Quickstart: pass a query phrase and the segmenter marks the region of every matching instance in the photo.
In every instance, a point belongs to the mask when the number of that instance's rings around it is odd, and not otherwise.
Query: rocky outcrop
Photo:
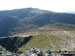
[[[8,50],[12,52],[16,52],[18,48],[22,46],[28,42],[31,38],[31,36],[27,37],[28,36],[24,37],[26,36],[20,37],[16,36],[12,37],[14,36],[10,37],[4,37],[0,38],[0,45],[4,47],[4,49],[5,47],[7,51]]]
[[[4,47],[0,46],[0,56],[19,56],[19,54],[10,52],[11,51],[7,51]]]
[[[52,51],[48,50],[44,51],[39,48],[29,48],[25,51],[26,52],[20,55],[23,56],[67,56],[65,55],[70,56],[74,56],[75,54],[75,52],[73,51],[64,51],[60,50],[56,51]]]
[[[49,50],[44,51],[46,52],[43,51],[39,48],[28,48],[24,54],[21,55],[24,56],[51,56],[51,51]]]
[[[1,46],[0,47],[0,56],[67,56],[65,55],[70,56],[74,56],[75,54],[75,52],[73,51],[59,51],[61,50],[57,51],[52,51],[48,50],[44,51],[39,48],[27,48],[27,49],[24,53],[20,54],[19,53],[15,53],[8,51],[4,48]]]

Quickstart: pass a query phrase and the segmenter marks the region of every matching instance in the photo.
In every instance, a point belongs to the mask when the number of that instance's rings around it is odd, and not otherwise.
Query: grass
[[[40,48],[44,50],[47,49],[57,49],[59,48],[55,48],[55,47],[59,45],[57,44],[61,42],[61,38],[57,37],[58,36],[51,35],[47,36],[46,34],[39,34],[41,35],[33,36],[29,42],[21,47],[22,48],[19,48],[17,52],[21,53],[24,52],[25,52],[25,50],[29,47],[36,48]],[[55,46],[54,48],[53,46],[54,44]]]
[[[50,50],[59,50],[59,49],[65,49],[65,47],[68,47],[70,49],[70,46],[68,46],[73,44],[70,44],[68,41],[70,41],[70,40],[74,40],[75,38],[73,39],[73,38],[71,39],[71,36],[68,36],[68,34],[67,33],[62,33],[64,31],[70,32],[75,34],[75,30],[74,30],[75,28],[69,28],[69,27],[67,27],[64,23],[63,27],[60,27],[61,25],[59,27],[57,25],[59,25],[58,23],[55,27],[54,26],[52,27],[48,25],[49,26],[41,27],[36,30],[31,30],[31,31],[24,33],[24,35],[33,35],[29,42],[26,43],[25,45],[22,46],[21,48],[19,48],[17,52],[22,53],[25,52],[25,51],[27,48],[32,47],[32,48],[41,48],[42,50],[45,50],[45,49],[50,49]],[[51,34],[52,33],[52,31],[56,32],[56,34],[55,33]],[[67,41],[69,45],[66,45]],[[60,32],[58,32],[59,30]],[[68,29],[66,30],[66,29]],[[63,34],[65,34],[63,35]],[[68,25],[69,26],[69,25]],[[66,26],[66,27],[65,27]],[[64,27],[65,27],[65,28]],[[61,31],[60,30],[61,30]]]

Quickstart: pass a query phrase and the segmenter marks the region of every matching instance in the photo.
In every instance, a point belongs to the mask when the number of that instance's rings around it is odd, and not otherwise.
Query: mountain
[[[29,30],[34,29],[47,25],[59,23],[70,24],[72,25],[68,25],[72,27],[70,28],[75,28],[74,26],[71,26],[75,24],[75,14],[60,13],[52,12],[53,11],[42,10],[35,8],[24,8],[22,9],[8,10],[4,11],[0,11],[0,36],[4,36],[13,35],[17,33],[23,33]]]
[[[74,14],[75,14],[75,11],[66,11],[68,12],[64,12],[62,13]]]

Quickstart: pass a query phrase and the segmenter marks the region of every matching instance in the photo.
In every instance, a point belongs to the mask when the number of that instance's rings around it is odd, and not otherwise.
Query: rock
[[[44,53],[44,56],[51,56],[51,51],[50,50],[46,50]]]
[[[46,53],[45,52],[43,56],[52,56],[50,54]]]
[[[38,56],[38,55],[34,53],[29,56]]]
[[[51,51],[50,50],[46,50],[45,53],[51,54]]]
[[[3,55],[7,54],[6,53],[6,49],[1,46],[0,47],[0,56]]]
[[[4,47],[0,46],[0,56],[20,56],[16,53],[13,53],[9,51],[7,51]]]
[[[36,54],[39,56],[43,56],[43,51],[39,49],[38,49]]]
[[[38,56],[43,56],[43,53],[41,49],[39,48],[27,48],[27,50],[24,55],[32,56],[30,55],[35,56],[33,55]]]

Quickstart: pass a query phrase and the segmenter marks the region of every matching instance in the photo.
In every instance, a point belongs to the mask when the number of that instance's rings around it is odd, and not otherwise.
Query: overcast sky
[[[75,11],[75,0],[0,0],[0,10],[8,10],[12,9],[25,8],[30,7],[34,8],[38,8],[46,10],[54,11],[58,12],[71,11]]]

